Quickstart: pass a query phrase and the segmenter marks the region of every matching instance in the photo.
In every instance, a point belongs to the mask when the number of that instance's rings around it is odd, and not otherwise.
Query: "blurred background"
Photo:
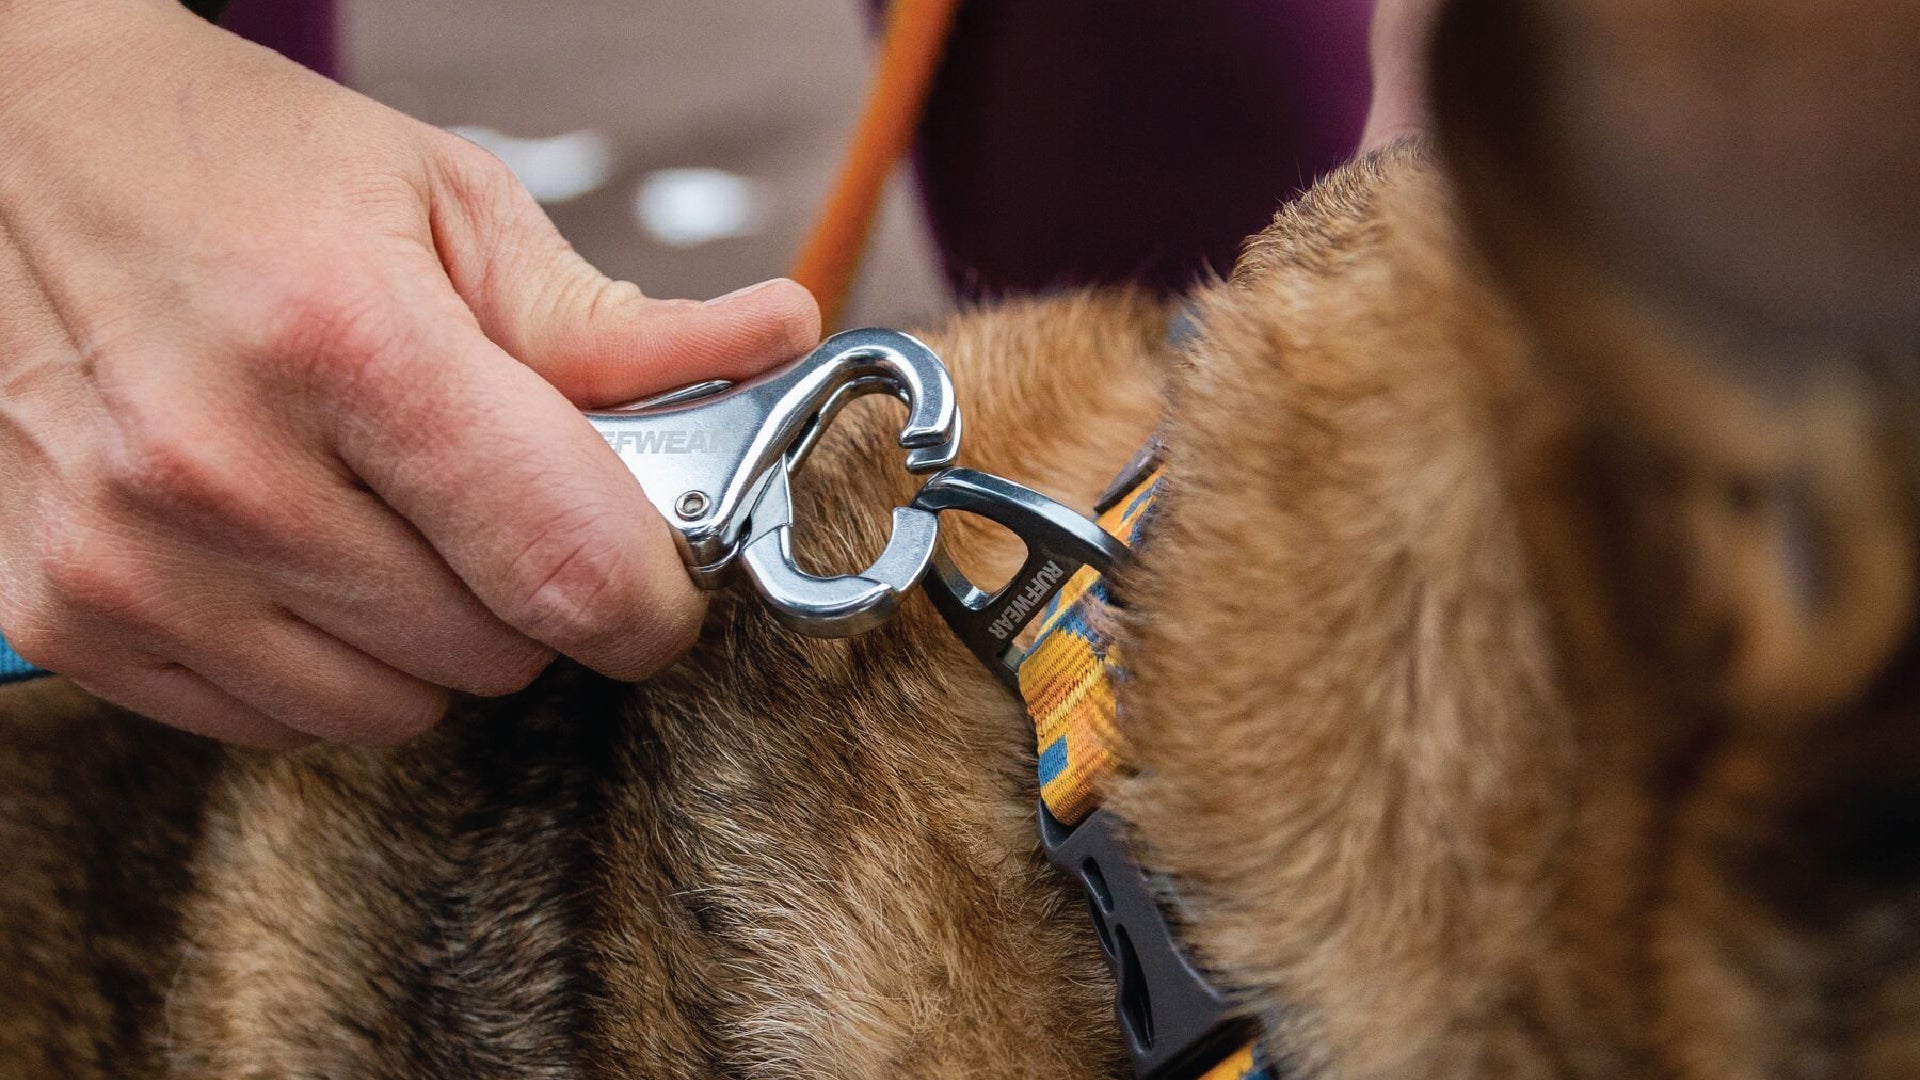
[[[512,165],[575,246],[606,273],[638,283],[649,295],[707,297],[787,271],[835,170],[863,95],[872,49],[862,9],[848,0],[354,0],[343,0],[341,29],[346,82],[395,108],[476,139]],[[923,323],[952,304],[905,175],[896,177],[848,316],[848,325]]]
[[[952,308],[957,287],[969,301],[1122,281],[1174,295],[1230,270],[1245,237],[1261,229],[1281,203],[1353,153],[1369,94],[1366,47],[1371,0],[971,0],[961,5],[921,127],[916,170],[897,174],[843,324],[920,325]],[[460,132],[503,158],[588,260],[658,297],[709,297],[788,270],[843,154],[874,59],[871,32],[884,0],[230,0],[221,21],[420,119]]]

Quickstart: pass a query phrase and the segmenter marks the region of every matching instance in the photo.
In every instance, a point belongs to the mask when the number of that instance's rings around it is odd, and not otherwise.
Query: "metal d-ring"
[[[932,476],[912,503],[912,508],[937,513],[954,509],[975,513],[1006,527],[1024,542],[1028,555],[1018,573],[997,591],[990,593],[975,586],[943,551],[936,553],[924,581],[929,598],[964,644],[1006,684],[1018,692],[1018,667],[1023,656],[1014,639],[1044,611],[1051,598],[1085,565],[1108,577],[1126,565],[1131,556],[1127,548],[1093,521],[1053,499],[1004,478],[966,468],[951,468]]]

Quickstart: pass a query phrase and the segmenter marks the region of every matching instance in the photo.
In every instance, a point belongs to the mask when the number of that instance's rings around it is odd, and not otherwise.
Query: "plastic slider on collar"
[[[1166,918],[1152,880],[1130,852],[1122,824],[1108,809],[1097,810],[1076,827],[1062,824],[1043,803],[1039,807],[1040,837],[1049,863],[1078,880],[1086,894],[1090,917],[1116,982],[1116,1015],[1139,1077],[1155,1080],[1191,1080],[1200,1076],[1254,1036],[1253,1022],[1234,1015],[1230,1002],[1186,956]]]

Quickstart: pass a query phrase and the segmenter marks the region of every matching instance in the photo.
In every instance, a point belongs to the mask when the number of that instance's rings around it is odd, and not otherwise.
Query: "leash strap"
[[[5,642],[4,638],[0,638],[0,685],[28,680],[46,676],[50,673],[36,667],[24,660]]]
[[[813,292],[820,304],[824,326],[836,327],[860,262],[888,179],[894,167],[910,147],[941,64],[960,0],[896,0],[887,7],[885,32],[875,73],[843,164],[790,275]]]

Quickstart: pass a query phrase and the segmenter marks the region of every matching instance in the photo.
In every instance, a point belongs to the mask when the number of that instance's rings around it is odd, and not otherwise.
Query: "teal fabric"
[[[44,676],[48,673],[31,665],[17,655],[7,644],[4,639],[0,637],[0,684],[4,684]]]

